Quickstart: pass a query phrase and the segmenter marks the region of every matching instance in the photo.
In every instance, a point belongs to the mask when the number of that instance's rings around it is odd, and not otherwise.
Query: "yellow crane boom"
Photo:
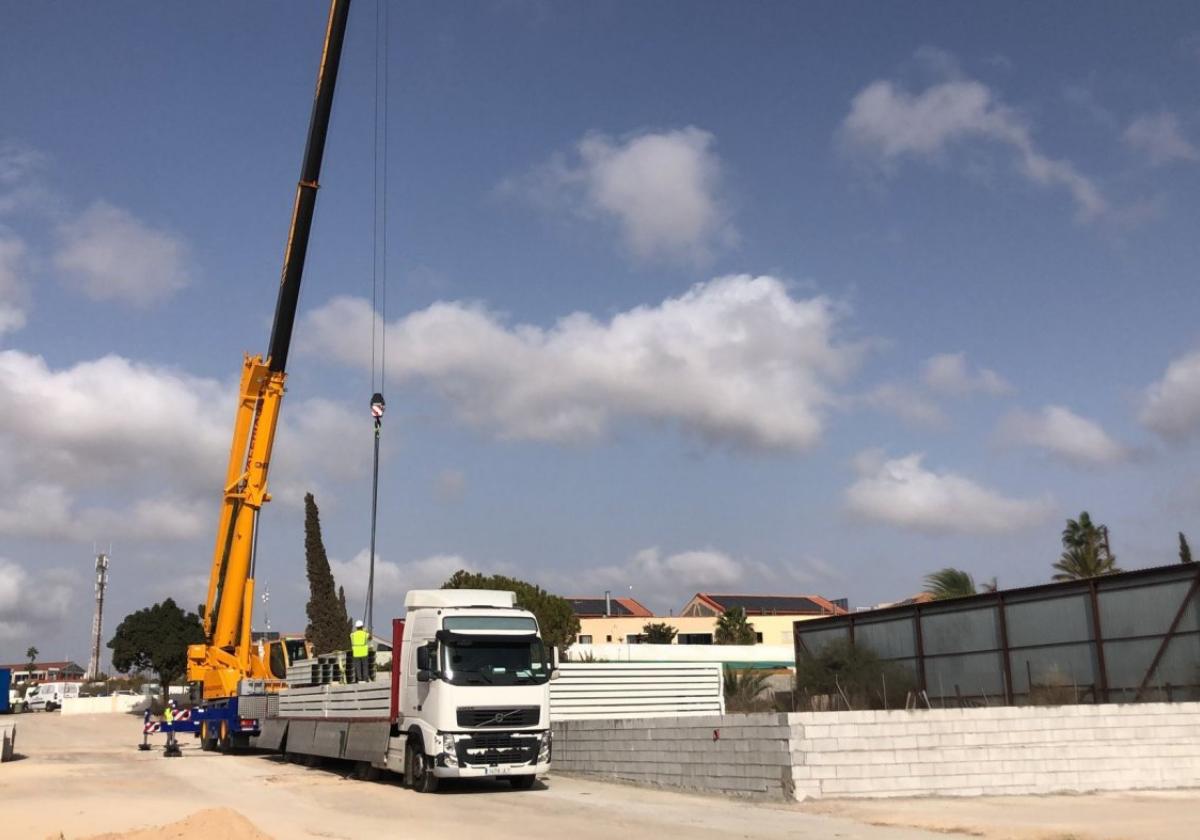
[[[273,445],[286,379],[286,365],[317,194],[320,170],[349,10],[350,0],[331,0],[301,176],[296,191],[268,355],[244,356],[238,404],[204,615],[205,643],[188,647],[188,680],[202,685],[205,700],[236,696],[243,679],[264,680],[269,691],[281,687],[284,675],[271,667],[272,656],[261,657],[251,644],[257,518],[262,505],[269,501],[268,477]]]

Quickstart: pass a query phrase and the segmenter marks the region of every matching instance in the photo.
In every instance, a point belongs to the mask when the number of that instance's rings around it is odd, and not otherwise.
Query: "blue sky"
[[[1085,508],[1110,527],[1121,566],[1173,562],[1177,530],[1192,531],[1199,511],[1200,333],[1197,329],[1200,195],[1200,14],[1192,4],[1093,4],[1085,14],[1066,4],[956,4],[513,3],[394,3],[390,9],[388,367],[378,612],[397,611],[404,588],[437,584],[458,566],[530,577],[565,595],[628,590],[664,613],[698,590],[813,592],[863,605],[911,595],[927,572],[952,564],[1009,587],[1046,581],[1064,518]],[[92,542],[113,543],[109,621],[166,594],[192,605],[204,588],[241,352],[264,350],[324,25],[325,3],[5,5],[0,62],[0,659],[17,658],[31,642],[47,653],[84,657],[90,620]],[[315,491],[336,573],[352,595],[360,590],[368,535],[371,264],[375,5],[354,5],[324,168],[260,559],[274,628],[300,627],[304,598],[300,496]]]

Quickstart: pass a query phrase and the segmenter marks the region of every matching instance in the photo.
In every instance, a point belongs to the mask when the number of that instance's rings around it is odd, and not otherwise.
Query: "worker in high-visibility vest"
[[[167,740],[165,749],[168,754],[177,751],[176,740],[173,725],[175,718],[175,700],[168,700],[163,713],[163,720],[168,725],[167,730]]]
[[[369,681],[369,637],[362,620],[355,620],[355,628],[351,634],[351,652],[353,660],[353,682]]]

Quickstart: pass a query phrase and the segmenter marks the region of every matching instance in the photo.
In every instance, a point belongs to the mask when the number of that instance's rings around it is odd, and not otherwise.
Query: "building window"
[[[755,635],[756,639],[756,643],[761,644],[763,643],[763,634],[760,632],[756,632]]]
[[[626,636],[626,644],[639,644],[644,643],[645,637],[639,634],[630,634]]]
[[[577,642],[580,644],[592,644],[592,635],[582,635],[582,634],[577,637]]]
[[[609,643],[613,642],[612,641],[612,637],[613,636],[610,635],[606,636],[606,641]]]
[[[677,643],[681,645],[711,645],[713,641],[712,633],[686,633],[684,634],[679,634],[677,638]]]

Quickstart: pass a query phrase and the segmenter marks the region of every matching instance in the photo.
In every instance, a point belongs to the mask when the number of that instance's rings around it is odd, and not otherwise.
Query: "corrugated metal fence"
[[[560,676],[551,682],[551,720],[639,718],[723,714],[724,706],[721,665],[717,663],[687,662],[649,662],[585,663],[565,662],[560,667]]]

